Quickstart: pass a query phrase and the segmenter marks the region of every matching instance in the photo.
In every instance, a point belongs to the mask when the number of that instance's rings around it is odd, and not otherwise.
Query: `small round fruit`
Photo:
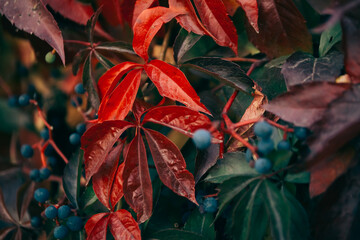
[[[212,213],[216,212],[218,204],[216,199],[212,197],[208,197],[210,198],[205,198],[203,202],[203,207],[205,212]]]
[[[48,190],[44,188],[39,188],[34,192],[34,196],[35,200],[41,203],[45,203],[49,198],[50,195]]]
[[[277,146],[277,149],[280,150],[289,150],[291,149],[291,145],[290,145],[289,141],[283,140],[279,142]]]
[[[68,235],[69,231],[69,230],[66,226],[62,225],[55,227],[54,232],[54,237],[57,239],[63,239]]]
[[[19,106],[18,105],[18,97],[16,96],[10,96],[8,99],[8,106],[13,107]]]
[[[47,161],[49,165],[53,168],[56,167],[57,163],[57,159],[55,157],[49,156],[51,157],[48,157]]]
[[[274,148],[274,142],[270,139],[262,139],[258,142],[257,146],[258,152],[264,155],[266,155],[270,153]]]
[[[263,174],[268,173],[270,172],[272,168],[272,164],[270,160],[266,158],[260,158],[255,161],[255,170],[260,173]]]
[[[273,131],[273,127],[268,123],[265,121],[259,121],[261,122],[257,122],[254,127],[254,131],[255,135],[264,139],[269,139]]]
[[[65,219],[70,216],[71,211],[70,207],[67,205],[62,205],[64,206],[60,206],[58,210],[58,217],[61,219]]]
[[[248,148],[246,151],[245,155],[246,159],[246,161],[249,163],[252,159],[253,161],[253,156],[252,151]]]
[[[20,95],[20,96],[18,100],[20,106],[25,106],[29,105],[30,101],[30,98],[28,94],[24,94]]]
[[[82,83],[78,83],[74,88],[75,92],[78,94],[84,94],[85,92],[85,90]]]
[[[22,156],[26,158],[30,158],[32,157],[34,153],[33,149],[30,145],[26,144],[24,144],[23,146],[22,144],[20,151]]]
[[[41,130],[40,133],[41,138],[45,139],[43,140],[48,140],[49,138],[49,130],[46,128],[45,128]]]
[[[39,228],[41,226],[42,220],[39,216],[35,216],[31,218],[31,226],[35,228]]]
[[[192,139],[197,148],[201,149],[205,149],[209,147],[211,144],[211,139],[212,137],[210,132],[204,129],[199,129],[194,132]]]
[[[80,140],[81,138],[79,134],[77,133],[73,133],[69,136],[69,140],[72,145],[78,145],[80,144]]]
[[[45,61],[50,64],[54,62],[56,58],[56,57],[51,51],[49,52],[45,55]]]
[[[49,178],[51,174],[51,173],[50,169],[46,168],[42,168],[41,170],[40,168],[40,178],[41,180],[45,180]]]
[[[81,230],[83,226],[83,222],[81,218],[77,216],[72,216],[70,217],[69,217],[66,223],[67,227],[72,231],[77,231]]]
[[[77,133],[79,133],[81,136],[86,130],[86,124],[82,123],[80,123],[76,125],[76,129]]]
[[[72,102],[71,103],[73,107],[81,106],[83,102],[82,98],[81,97],[77,97],[75,101],[74,99],[70,101]]]
[[[50,143],[46,148],[44,152],[45,156],[50,157],[48,156],[52,156],[55,152],[55,151],[52,145]]]
[[[57,217],[58,213],[58,211],[56,207],[51,205],[52,206],[48,206],[45,210],[45,216],[49,219],[53,219]]]
[[[307,138],[308,134],[308,130],[306,128],[302,127],[295,127],[294,132],[295,136],[300,140],[305,140]]]
[[[40,179],[40,171],[38,169],[34,169],[32,170],[31,170],[29,175],[30,179],[36,182],[38,182]]]

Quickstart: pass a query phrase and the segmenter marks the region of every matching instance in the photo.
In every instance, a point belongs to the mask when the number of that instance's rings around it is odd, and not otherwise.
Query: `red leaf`
[[[101,167],[98,172],[94,174],[92,182],[94,191],[98,198],[101,203],[109,209],[112,207],[109,205],[110,194],[112,194],[112,186],[117,168],[118,166],[119,160],[123,145],[124,144],[120,143],[110,151]]]
[[[154,7],[156,8],[147,9],[142,12],[138,17],[133,27],[134,36],[133,41],[133,47],[135,52],[147,62],[148,60],[148,49],[150,44],[152,40],[163,24],[168,22],[181,13],[177,10],[163,7]]]
[[[145,116],[143,120],[143,125],[147,122],[151,122],[166,126],[178,131],[183,134],[189,137],[193,137],[193,132],[201,128],[206,129],[210,129],[212,125],[211,120],[206,116],[196,111],[190,109],[186,107],[178,106],[166,106],[162,107],[157,107],[150,110]],[[212,142],[215,143],[219,143],[222,141],[213,137]],[[217,133],[212,135],[217,136]]]
[[[227,11],[227,12],[230,16],[234,16],[234,13],[235,15],[237,9],[239,6],[238,0],[223,0],[223,2]]]
[[[121,209],[116,212],[111,214],[110,220],[109,224],[110,230],[115,239],[116,240],[141,240],[141,233],[138,225],[129,212],[125,210]]]
[[[138,99],[136,99],[133,105],[132,111],[138,123],[139,121],[140,123],[140,119],[143,113],[145,113],[149,108],[153,107],[152,105],[142,100]]]
[[[195,33],[199,35],[203,35],[205,34],[210,35],[200,21],[197,16],[194,8],[190,0],[169,0],[169,7],[175,9],[179,9],[179,11],[184,11],[187,13],[177,16],[176,18],[180,25],[188,31],[190,32],[190,31]]]
[[[113,183],[111,190],[110,202],[113,209],[118,202],[123,196],[123,173],[125,164],[124,162],[120,164],[117,170]]]
[[[103,12],[102,10],[103,15],[107,21],[108,22],[113,26],[116,26],[120,24],[122,25],[123,23],[123,19],[121,11],[121,5],[123,1],[124,0],[97,0],[97,2],[98,6],[102,6]]]
[[[116,86],[118,82],[127,72],[136,67],[140,67],[141,65],[136,63],[130,62],[124,62],[115,66],[110,69],[104,74],[101,76],[98,82],[99,94],[101,99],[105,96],[108,91],[111,93]]]
[[[144,130],[146,137],[159,177],[164,184],[174,192],[179,195],[187,198],[191,201],[197,204],[195,197],[195,183],[193,175],[186,169],[186,163],[180,151],[174,143],[160,133],[153,130],[148,129]]]
[[[106,121],[102,123],[97,124],[88,129],[83,135],[81,139],[81,147],[84,151],[85,172],[86,176],[87,183],[93,175],[97,172],[115,143],[124,131],[129,128],[135,126],[127,121],[117,121]]]
[[[137,0],[135,3],[133,11],[132,21],[131,22],[131,23],[133,27],[139,15],[145,10],[150,8],[155,3],[157,3],[158,6],[158,0]]]
[[[136,136],[130,144],[128,152],[126,158],[125,162],[125,166],[123,174],[124,185],[123,186],[124,195],[125,199],[130,206],[137,214],[138,222],[141,223],[149,219],[152,213],[152,188],[150,176],[148,166],[145,146],[141,137],[140,131],[138,131]]]
[[[258,31],[259,33],[258,20],[258,5],[257,0],[237,0],[237,1],[243,9],[251,25],[257,33]]]
[[[55,20],[51,14],[46,8],[42,1],[36,0],[10,1],[1,1],[0,6],[0,13],[6,16],[13,25],[14,23],[16,27],[22,30],[35,35],[46,42],[57,51],[64,65],[65,63],[65,55],[64,51],[63,38],[60,30]]]
[[[162,61],[158,60],[154,60],[144,66],[145,71],[151,80],[155,85],[162,96],[167,97],[173,100],[178,101],[184,104],[190,108],[197,111],[201,111],[206,113],[211,114],[201,102],[199,97],[186,78],[182,71],[175,67]]]
[[[87,222],[85,226],[85,228],[87,235],[87,240],[106,240],[106,236],[108,223],[110,218],[108,213],[98,213],[100,214],[93,215]]]
[[[98,113],[98,121],[102,122],[106,120],[123,120],[131,109],[136,97],[140,83],[141,77],[142,69],[136,69],[127,74],[127,75],[115,89],[114,91],[110,93],[108,92],[101,102]]]
[[[134,9],[135,4],[137,0],[124,0],[122,3],[121,9],[122,15],[124,18],[124,20],[128,22],[131,27],[132,25],[132,21]]]
[[[230,18],[228,16],[224,5],[221,0],[194,0],[197,10],[203,23],[208,30],[214,37],[215,42],[221,46],[230,47],[234,52],[237,56],[238,37],[237,34],[236,29]]]

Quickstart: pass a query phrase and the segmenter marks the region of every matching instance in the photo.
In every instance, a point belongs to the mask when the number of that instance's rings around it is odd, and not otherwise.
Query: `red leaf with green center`
[[[136,97],[139,88],[141,77],[142,69],[136,69],[127,74],[127,75],[115,89],[112,93],[106,95],[102,100],[99,108],[98,115],[98,121],[102,122],[106,120],[123,120],[131,109]]]
[[[173,129],[178,131],[183,134],[189,137],[193,137],[193,132],[201,128],[206,129],[210,129],[212,125],[211,120],[206,116],[196,111],[190,109],[186,107],[178,106],[165,106],[163,107],[157,107],[150,110],[145,116],[143,120],[143,125],[147,122],[151,122],[159,124]],[[221,137],[220,133],[213,133],[214,136],[218,136],[218,139],[214,138],[212,140],[213,143],[221,143]]]
[[[163,7],[157,7],[145,10],[144,10],[138,17],[133,27],[134,36],[133,39],[133,47],[135,52],[147,62],[148,60],[148,49],[151,42],[154,37],[163,25],[163,24],[168,22],[181,13],[174,9],[167,8]]]
[[[153,130],[148,129],[144,130],[146,137],[159,177],[164,184],[174,192],[179,195],[187,198],[191,201],[197,204],[195,197],[195,183],[193,175],[186,169],[186,163],[180,151],[175,144],[166,137],[160,133]]]
[[[112,194],[112,187],[114,180],[119,161],[120,156],[122,149],[123,145],[124,144],[120,143],[110,151],[106,158],[104,163],[103,163],[98,172],[94,174],[92,182],[94,191],[98,198],[101,203],[109,209],[114,206],[109,204],[110,194]],[[122,188],[121,191],[122,193]]]
[[[85,228],[87,235],[87,240],[106,240],[106,236],[108,224],[110,219],[108,213],[100,213],[91,217],[87,222],[85,226]]]
[[[129,212],[125,210],[121,209],[111,214],[109,223],[109,227],[111,232],[115,239],[116,240],[141,240],[141,233],[138,225]]]
[[[126,158],[125,163],[125,168],[123,174],[123,178],[124,182],[123,189],[125,199],[130,206],[137,214],[138,222],[141,223],[149,219],[152,213],[152,188],[150,176],[148,166],[145,146],[141,137],[139,129],[136,136],[130,144]]]
[[[152,7],[156,7],[154,6],[158,5],[158,0],[137,0],[134,5],[134,8],[132,18],[132,25],[133,27],[138,17],[141,13],[147,9],[151,8]]]
[[[84,157],[85,169],[86,181],[89,182],[90,178],[98,171],[100,167],[104,162],[108,154],[117,140],[125,130],[131,127],[134,127],[134,125],[128,122],[124,121],[107,121],[102,123],[97,124],[88,129],[83,135],[81,139],[81,147],[84,151]]]
[[[154,60],[144,66],[145,71],[151,80],[155,85],[162,96],[167,97],[173,100],[178,101],[184,104],[190,108],[196,111],[201,111],[205,113],[211,114],[201,102],[199,97],[196,92],[185,77],[184,73],[177,68],[171,65],[159,60]]]
[[[204,25],[207,29],[214,37],[214,41],[221,46],[225,46],[231,48],[236,55],[237,55],[238,38],[235,26],[227,14],[225,6],[221,0],[194,0],[194,2],[200,17]]]
[[[140,67],[141,65],[136,63],[130,62],[123,62],[113,67],[106,72],[106,73],[101,76],[98,82],[99,93],[101,100],[107,93],[107,92],[111,93],[114,89],[118,83],[118,82],[127,72],[136,67]]]
[[[117,170],[113,183],[111,190],[110,201],[112,208],[114,209],[115,206],[118,202],[123,196],[123,173],[125,164],[124,162],[120,164]]]

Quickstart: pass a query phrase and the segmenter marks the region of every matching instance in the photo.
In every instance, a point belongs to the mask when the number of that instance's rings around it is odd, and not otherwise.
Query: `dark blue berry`
[[[279,150],[289,150],[291,149],[291,145],[290,145],[289,141],[283,140],[279,142],[277,148]]]
[[[70,217],[69,217],[66,223],[67,227],[72,231],[77,231],[81,230],[83,226],[83,222],[81,218],[77,216],[72,216]]]
[[[39,228],[41,226],[42,220],[39,216],[35,216],[31,218],[31,226],[35,228]]]
[[[58,211],[56,207],[51,205],[52,206],[48,206],[45,210],[45,216],[49,219],[53,219],[57,217],[58,213]]]
[[[46,148],[44,152],[45,156],[49,156],[48,157],[53,155],[55,151],[52,145],[50,143]]]
[[[253,159],[253,155],[252,151],[248,148],[246,151],[245,155],[247,163],[248,162],[249,162]]]
[[[81,138],[79,134],[77,133],[73,133],[69,136],[69,140],[72,145],[78,145],[80,144],[80,140]]]
[[[265,121],[259,121],[261,122],[257,122],[254,127],[254,131],[255,135],[264,139],[269,139],[273,131],[273,127],[268,123]]]
[[[53,168],[56,167],[57,163],[57,159],[55,157],[49,156],[51,157],[48,157],[47,161],[49,165]]]
[[[85,90],[82,83],[78,83],[74,88],[75,92],[78,94],[84,94],[85,92]]]
[[[49,138],[49,130],[46,128],[45,128],[41,130],[40,133],[41,138],[45,139],[43,140],[48,140]]]
[[[81,97],[77,97],[76,100],[71,100],[71,102],[72,106],[77,107],[77,106],[81,106],[83,102],[82,98]]]
[[[270,160],[266,158],[260,158],[255,161],[255,167],[256,171],[262,174],[264,174],[270,172],[272,168],[272,164]]]
[[[40,188],[38,189],[34,192],[34,196],[35,200],[41,203],[45,203],[49,198],[50,195],[48,190],[44,188]]]
[[[30,98],[28,94],[23,94],[19,97],[18,101],[20,106],[25,106],[29,105],[30,101]]]
[[[54,232],[54,237],[57,239],[63,239],[68,235],[69,231],[69,230],[66,226],[62,225],[55,227]]]
[[[18,97],[16,96],[10,96],[8,99],[8,106],[13,107],[17,107],[18,105]]]
[[[40,171],[37,169],[33,169],[32,171],[31,169],[29,176],[31,180],[36,181],[36,182],[40,180]]]
[[[22,144],[20,151],[22,156],[26,158],[30,158],[32,157],[34,153],[33,149],[30,145],[26,144],[24,144],[23,146]]]
[[[210,198],[205,198],[205,201],[204,199],[202,206],[203,204],[203,208],[205,212],[212,213],[216,212],[218,204],[216,199],[212,197],[208,197]]]
[[[205,149],[209,147],[211,144],[211,139],[212,137],[210,132],[204,129],[199,129],[194,132],[192,139],[197,148],[201,149]]]
[[[264,155],[266,155],[270,153],[274,148],[274,142],[270,139],[262,139],[258,142],[257,147],[258,152]]]
[[[300,140],[305,140],[307,138],[308,134],[308,130],[306,128],[300,127],[295,127],[294,129],[294,133],[296,137]]]
[[[77,134],[78,132],[81,136],[86,130],[86,124],[82,123],[78,123],[80,124],[77,124],[76,128]]]
[[[59,206],[58,213],[58,217],[61,219],[65,219],[70,216],[71,211],[70,207],[68,205],[64,205],[60,207]]]
[[[50,169],[46,168],[42,168],[41,170],[40,168],[40,178],[41,180],[45,180],[49,178],[51,174],[51,173]]]

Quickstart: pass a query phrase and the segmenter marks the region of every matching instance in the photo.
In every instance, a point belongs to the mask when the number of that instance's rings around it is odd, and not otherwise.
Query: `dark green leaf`
[[[93,77],[91,65],[92,53],[90,53],[88,57],[87,57],[84,65],[83,74],[82,78],[84,87],[88,93],[89,103],[90,101],[91,106],[97,111],[99,107],[100,103],[99,95],[98,95],[96,83],[94,78]]]
[[[319,53],[320,57],[322,57],[326,55],[333,46],[337,43],[341,41],[342,37],[342,32],[340,23],[338,23],[326,30],[321,34],[319,48]]]
[[[318,81],[335,82],[336,79],[340,74],[343,67],[343,54],[338,51],[332,51],[324,57],[314,58],[311,54],[300,52],[295,53],[288,58],[282,68],[281,72],[284,76],[288,90],[295,85]]]
[[[294,174],[288,173],[285,177],[285,181],[293,183],[309,183],[310,181],[310,173],[308,172],[301,172],[299,173],[292,173]]]
[[[102,7],[99,7],[97,10],[91,17],[88,21],[86,25],[86,29],[88,34],[88,38],[91,45],[92,46],[94,42],[93,39],[94,31],[96,23],[100,14],[102,10]]]
[[[241,68],[240,66],[232,62],[224,60],[220,58],[202,57],[204,58],[196,58],[186,62],[183,66],[189,66],[194,68],[202,72],[206,73],[228,85],[234,88],[242,91],[249,94],[253,93],[253,87],[254,83],[246,74]]]
[[[154,232],[151,236],[151,238],[161,240],[170,240],[168,239],[175,240],[185,240],[183,239],[190,240],[206,240],[202,236],[193,232],[177,229],[166,229],[156,232]]]
[[[203,214],[199,212],[198,208],[196,208],[192,213],[186,223],[183,229],[192,232],[197,233],[203,237],[205,239],[210,240],[215,239],[216,235],[214,227],[212,224],[214,220],[214,217],[212,213],[205,213]]]
[[[64,170],[63,181],[63,186],[67,197],[74,207],[79,208],[79,202],[78,204],[79,199],[80,189],[80,181],[82,170],[82,155],[80,154],[80,150],[78,150],[78,151],[74,153],[72,157],[69,161]]]
[[[110,60],[106,58],[101,54],[96,51],[93,51],[94,54],[97,59],[106,69],[107,70],[114,66],[115,66]]]
[[[80,208],[83,209],[84,209],[90,206],[95,203],[98,199],[93,189],[92,184],[89,184],[86,188],[85,190],[81,196],[79,203]]]
[[[72,64],[72,72],[74,76],[76,76],[80,67],[81,63],[82,64],[88,56],[87,54],[88,54],[90,50],[86,49],[82,49],[84,50],[79,51],[74,57]],[[86,55],[86,58],[85,57]]]
[[[135,54],[135,52],[134,52],[131,44],[125,42],[119,41],[115,42],[107,42],[101,43],[94,48],[97,50],[102,50],[119,53],[124,53]]]
[[[185,54],[199,41],[202,36],[200,35],[194,34],[196,33],[186,31],[185,29],[181,29],[178,34],[175,40],[173,48],[174,50],[174,58],[177,63],[181,63]]]

